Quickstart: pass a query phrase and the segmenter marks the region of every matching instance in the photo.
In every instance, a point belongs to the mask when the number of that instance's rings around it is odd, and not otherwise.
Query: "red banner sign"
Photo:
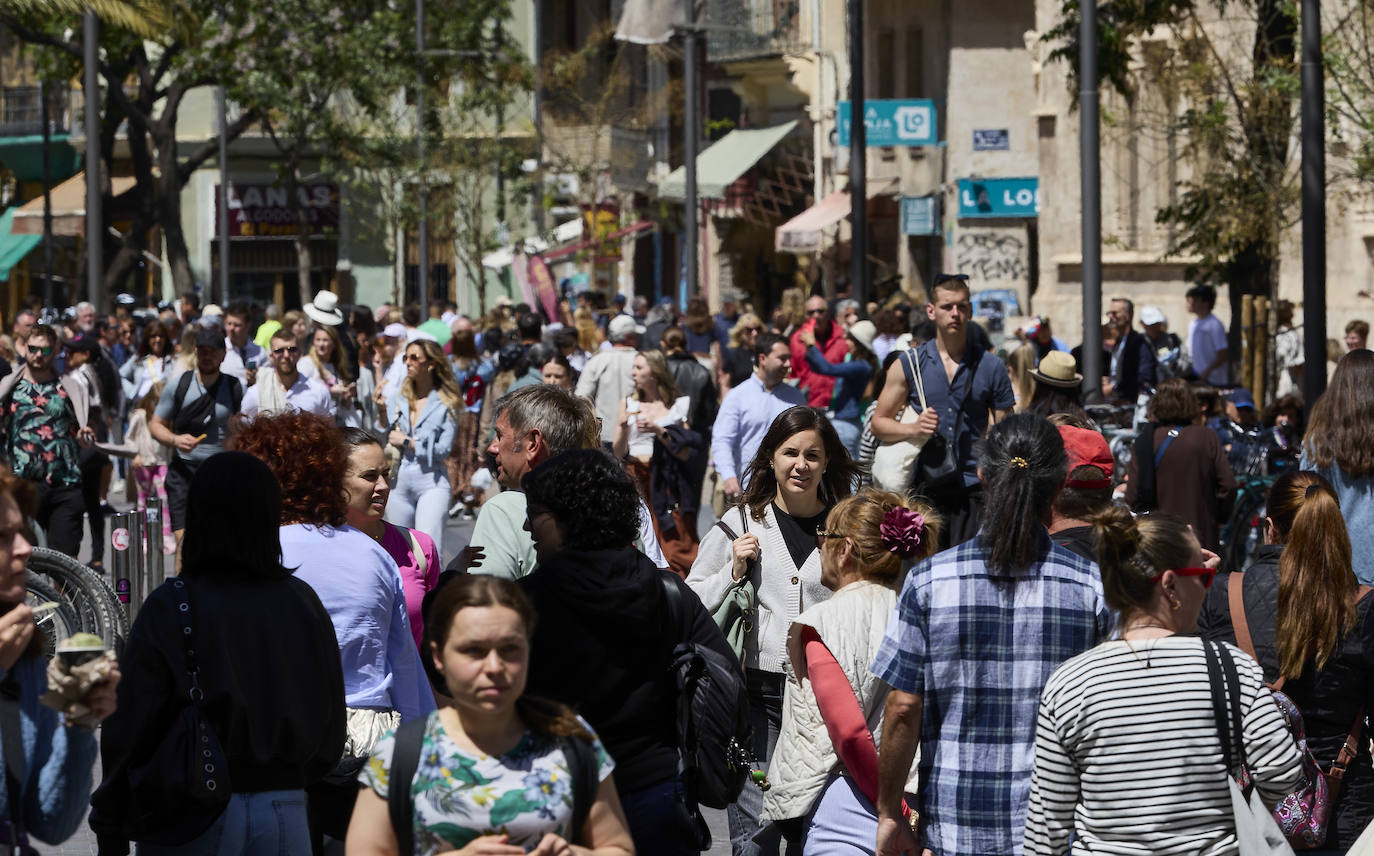
[[[231,183],[228,187],[229,236],[233,239],[266,238],[293,238],[299,233],[298,206],[291,204],[287,188],[276,185]],[[297,190],[297,201],[305,210],[310,235],[336,234],[340,223],[338,185],[330,183],[301,185]],[[219,195],[223,187],[216,186],[216,226],[218,230]]]

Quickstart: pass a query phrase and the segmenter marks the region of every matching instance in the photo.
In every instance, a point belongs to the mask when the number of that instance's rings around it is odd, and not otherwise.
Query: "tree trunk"
[[[311,226],[308,209],[301,201],[299,196],[300,184],[300,171],[298,159],[294,152],[288,154],[287,187],[287,196],[294,208],[296,217],[296,232],[293,241],[297,256],[298,290],[302,308],[312,302],[313,296],[311,288],[311,274],[312,264],[310,244],[310,236]]]

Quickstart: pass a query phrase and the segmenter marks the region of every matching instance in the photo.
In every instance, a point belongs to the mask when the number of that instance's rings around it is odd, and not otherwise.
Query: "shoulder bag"
[[[199,670],[186,580],[178,578],[171,582],[180,621],[188,687],[186,691],[188,701],[145,763],[128,768],[129,809],[123,821],[123,831],[131,841],[148,844],[175,845],[190,841],[210,827],[227,805],[232,794],[228,765],[218,736],[206,721],[202,707],[204,694],[199,684]]]
[[[924,445],[917,458],[914,485],[927,495],[943,493],[963,486],[962,462],[959,451],[959,432],[971,391],[971,387],[982,358],[982,352],[974,349],[975,357],[968,366],[964,393],[957,410],[949,441],[938,431]]]
[[[1247,781],[1243,789],[1236,776],[1246,777],[1246,754],[1242,729],[1242,698],[1235,663],[1224,644],[1204,641],[1203,646],[1211,689],[1213,712],[1222,747],[1227,785],[1229,790],[1240,856],[1293,856],[1293,850],[1275,821],[1274,816],[1264,805],[1256,788]],[[1238,754],[1232,754],[1233,743],[1238,749]]]
[[[756,588],[753,579],[757,564],[757,560],[749,560],[745,575],[739,580],[732,583],[721,604],[711,612],[711,616],[724,635],[728,644],[742,665],[745,660],[745,644],[747,636],[753,630],[756,605]],[[740,537],[723,519],[715,523],[727,536],[732,543]],[[749,508],[742,504],[735,507],[739,510],[744,534],[748,532]]]
[[[904,494],[910,489],[918,456],[925,441],[910,438],[890,443],[881,443],[874,453],[871,471],[874,484],[883,489]],[[902,353],[899,358],[909,391],[914,390],[922,412],[927,408],[923,381],[919,367],[919,353],[913,348]],[[902,424],[910,424],[919,418],[919,411],[913,406],[909,392],[907,404],[896,420]]]

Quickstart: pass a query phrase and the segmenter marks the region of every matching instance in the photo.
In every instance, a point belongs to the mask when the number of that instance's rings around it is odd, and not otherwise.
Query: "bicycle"
[[[1088,404],[1084,409],[1096,424],[1098,430],[1106,439],[1114,461],[1116,477],[1114,481],[1118,484],[1126,478],[1132,458],[1134,446],[1138,431],[1131,421],[1136,411],[1136,405]]]
[[[59,604],[59,609],[39,620],[50,637],[53,651],[57,643],[77,632],[87,632],[99,636],[105,646],[120,654],[130,631],[124,606],[109,585],[96,573],[72,557],[45,547],[34,547],[27,566],[26,585],[30,593],[28,601],[31,605],[51,601]]]

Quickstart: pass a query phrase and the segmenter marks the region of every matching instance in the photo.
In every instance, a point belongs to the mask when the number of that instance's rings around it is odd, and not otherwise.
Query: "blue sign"
[[[958,179],[958,217],[962,219],[977,218],[1036,218],[1039,212],[1038,178],[1018,178]]]
[[[973,134],[973,151],[1004,151],[1009,150],[1009,129],[974,129]]]
[[[868,147],[915,146],[932,146],[937,144],[936,112],[934,102],[927,99],[907,99],[903,100],[864,100],[866,143]],[[840,100],[837,110],[838,146],[849,146],[851,133],[851,102]]]
[[[902,197],[900,201],[900,220],[903,234],[917,236],[930,236],[940,234],[939,219],[939,195],[930,195],[919,197]]]

